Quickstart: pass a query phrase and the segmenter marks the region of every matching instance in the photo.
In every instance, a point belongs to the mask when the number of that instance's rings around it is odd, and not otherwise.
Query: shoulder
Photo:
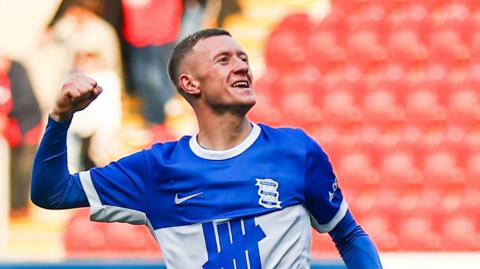
[[[303,129],[299,128],[287,127],[273,127],[263,124],[258,124],[261,128],[264,135],[273,140],[278,140],[278,142],[287,143],[293,143],[298,146],[302,146],[308,150],[313,150],[321,148],[316,141],[306,133]]]
[[[308,136],[305,132],[305,131],[299,128],[287,127],[273,127],[263,124],[258,124],[262,130],[263,133],[268,136],[276,138],[291,139],[299,141],[304,141]]]

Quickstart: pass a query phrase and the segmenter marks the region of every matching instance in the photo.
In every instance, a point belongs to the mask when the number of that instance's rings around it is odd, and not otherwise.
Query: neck
[[[246,117],[244,113],[234,114],[236,113],[226,112],[219,114],[215,113],[212,111],[209,113],[205,111],[201,113],[196,111],[199,128],[199,132],[197,138],[199,144],[203,147],[210,150],[226,150],[234,147],[239,144],[247,138],[251,131],[252,127],[249,121]]]

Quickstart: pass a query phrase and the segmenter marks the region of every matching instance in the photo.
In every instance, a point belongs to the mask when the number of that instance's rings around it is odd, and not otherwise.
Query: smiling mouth
[[[248,88],[250,87],[250,83],[246,80],[240,80],[242,81],[237,81],[231,84],[232,87],[237,88]]]

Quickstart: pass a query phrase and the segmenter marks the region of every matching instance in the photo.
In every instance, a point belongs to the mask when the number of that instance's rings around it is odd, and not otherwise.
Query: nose
[[[248,63],[243,60],[244,59],[236,58],[236,60],[234,66],[233,72],[236,73],[248,73],[249,71],[249,67]]]

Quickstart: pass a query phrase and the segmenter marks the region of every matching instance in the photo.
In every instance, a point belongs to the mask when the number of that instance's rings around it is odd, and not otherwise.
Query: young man
[[[218,29],[206,29],[189,36],[177,45],[170,59],[169,70],[172,81],[193,108],[198,119],[199,133],[194,137],[185,136],[178,141],[155,145],[150,149],[135,153],[105,167],[70,175],[67,168],[65,140],[67,130],[74,112],[87,107],[103,90],[94,80],[81,75],[75,77],[64,85],[48,123],[47,130],[35,159],[32,187],[32,199],[38,206],[54,209],[91,206],[91,220],[107,222],[116,221],[147,225],[160,245],[168,268],[309,268],[310,225],[320,232],[329,232],[348,268],[382,268],[375,246],[367,235],[354,220],[343,198],[328,158],[319,146],[301,130],[286,128],[277,129],[250,122],[245,116],[255,102],[252,84],[252,75],[246,54],[228,32]]]

